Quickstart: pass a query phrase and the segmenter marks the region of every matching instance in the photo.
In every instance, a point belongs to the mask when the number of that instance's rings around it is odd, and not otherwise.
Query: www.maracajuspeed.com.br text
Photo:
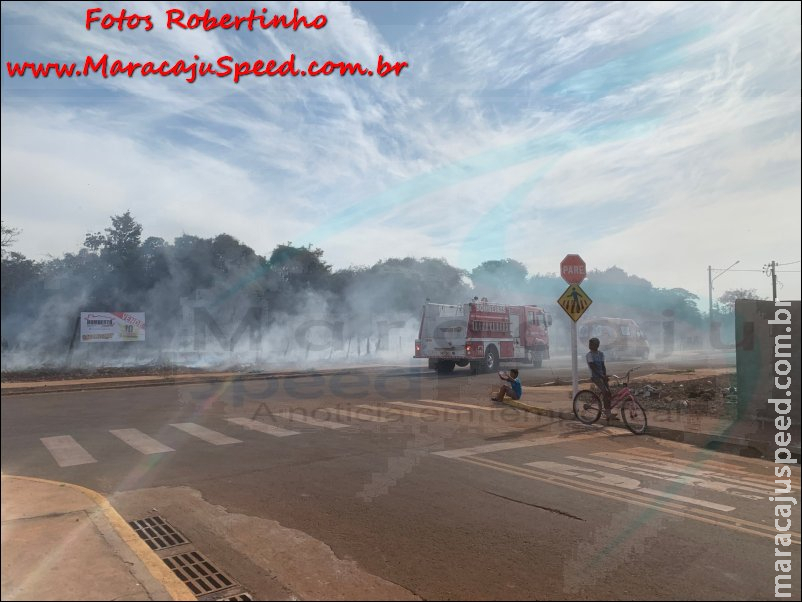
[[[49,77],[64,78],[98,76],[104,78],[124,76],[130,77],[158,75],[166,77],[184,77],[185,81],[193,84],[199,77],[214,76],[220,78],[232,77],[235,84],[245,76],[265,77],[311,77],[336,75],[345,76],[375,76],[383,78],[391,74],[400,75],[402,70],[410,65],[406,62],[389,62],[380,54],[374,68],[367,67],[358,62],[334,61],[310,61],[303,70],[295,66],[295,54],[283,62],[273,60],[237,61],[231,56],[221,56],[214,62],[202,61],[196,54],[193,61],[152,61],[140,62],[111,59],[105,54],[97,58],[88,55],[80,68],[78,63],[7,62],[7,69],[10,77],[32,77],[36,79]]]

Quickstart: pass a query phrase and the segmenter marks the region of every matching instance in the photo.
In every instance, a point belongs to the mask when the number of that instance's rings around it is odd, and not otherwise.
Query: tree
[[[145,288],[152,288],[158,281],[169,279],[169,267],[167,261],[167,246],[165,241],[159,237],[149,237],[141,244],[141,254],[144,266],[145,281]]]
[[[36,280],[39,276],[41,271],[39,266],[33,261],[16,252],[8,252],[2,259],[2,271],[0,280],[2,288],[3,306],[4,308],[9,295],[18,293]]]
[[[4,223],[0,222],[2,226],[2,238],[1,242],[2,246],[2,257],[5,257],[7,253],[7,248],[10,248],[16,240],[20,233],[20,230],[15,228],[7,227]]]
[[[312,248],[311,244],[305,247],[295,247],[290,243],[279,245],[274,249],[268,261],[275,285],[276,279],[294,288],[306,287],[319,288],[325,286],[331,273],[331,266],[322,260],[323,250],[319,248]]]
[[[735,306],[735,301],[741,299],[750,299],[759,300],[763,297],[758,296],[755,289],[734,289],[725,291],[718,299],[718,303],[720,304],[722,313],[733,313]]]
[[[472,270],[470,275],[477,293],[481,296],[491,297],[499,300],[510,292],[522,292],[526,286],[528,273],[527,268],[521,263],[510,258],[503,260],[492,260],[484,262]]]
[[[127,269],[139,260],[139,251],[141,240],[142,226],[134,220],[128,210],[123,215],[111,216],[112,227],[105,229],[107,235],[105,240],[104,249],[107,253],[113,266],[119,269]]]
[[[237,271],[253,261],[256,257],[255,252],[249,247],[241,243],[235,238],[227,234],[221,234],[212,240],[211,248],[213,265],[217,269],[227,273]]]
[[[110,272],[111,280],[108,284],[124,290],[135,290],[141,287],[146,280],[141,245],[142,226],[131,216],[130,211],[126,211],[123,215],[111,216],[112,227],[105,229],[105,235],[99,232],[86,234],[84,247],[93,253],[99,252]]]

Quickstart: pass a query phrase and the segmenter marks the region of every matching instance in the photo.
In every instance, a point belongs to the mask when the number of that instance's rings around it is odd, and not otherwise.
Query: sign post
[[[578,254],[568,254],[560,264],[560,273],[564,280],[569,283],[569,287],[558,300],[558,304],[560,304],[572,320],[571,329],[572,390],[572,400],[577,395],[578,389],[577,331],[576,322],[592,302],[579,286],[586,276],[586,264]]]

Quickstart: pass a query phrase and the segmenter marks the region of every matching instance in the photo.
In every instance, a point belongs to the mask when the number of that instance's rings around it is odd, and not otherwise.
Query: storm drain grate
[[[135,531],[148,545],[152,550],[160,550],[188,543],[188,540],[165,520],[159,516],[155,516],[128,522]]]
[[[215,567],[204,557],[199,552],[193,552],[162,558],[168,567],[184,582],[194,595],[201,596],[220,590],[231,587],[235,584],[232,580]]]
[[[239,593],[229,594],[221,594],[218,596],[211,596],[200,598],[200,600],[208,600],[216,602],[235,601],[253,601],[254,599],[250,593],[244,592]]]

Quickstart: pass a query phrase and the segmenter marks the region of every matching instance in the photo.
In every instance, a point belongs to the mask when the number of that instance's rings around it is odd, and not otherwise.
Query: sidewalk
[[[773,423],[765,423],[747,419],[716,417],[688,412],[671,412],[650,407],[648,399],[640,401],[646,411],[648,423],[646,435],[681,442],[708,449],[728,452],[746,456],[773,458],[775,429]],[[548,386],[524,387],[523,402],[505,399],[504,403],[537,414],[568,420],[577,420],[573,412],[572,385],[552,385]],[[626,430],[626,426],[620,421],[614,421],[607,426]],[[799,441],[791,450],[793,454],[800,455]],[[697,378],[708,375],[697,370],[690,376]],[[658,375],[648,375],[649,380],[659,380]],[[580,383],[579,389],[587,388],[587,384]],[[665,377],[683,380],[675,375]],[[597,424],[608,424],[601,419]],[[637,379],[633,379],[633,384],[637,384]]]
[[[2,600],[197,600],[194,596],[99,493],[75,485],[25,477],[2,475]]]
[[[234,371],[127,376],[114,376],[95,378],[4,382],[0,384],[1,395],[12,395],[30,393],[47,393],[97,389],[127,388],[149,386],[159,386],[179,384],[190,384],[213,383],[231,380],[259,380],[281,378],[300,378],[314,376],[329,376],[335,374],[349,373],[357,369],[400,370],[410,369],[417,371],[421,369],[400,364],[380,364],[355,364],[342,367],[312,370],[291,370],[285,367],[271,372],[250,372]]]

